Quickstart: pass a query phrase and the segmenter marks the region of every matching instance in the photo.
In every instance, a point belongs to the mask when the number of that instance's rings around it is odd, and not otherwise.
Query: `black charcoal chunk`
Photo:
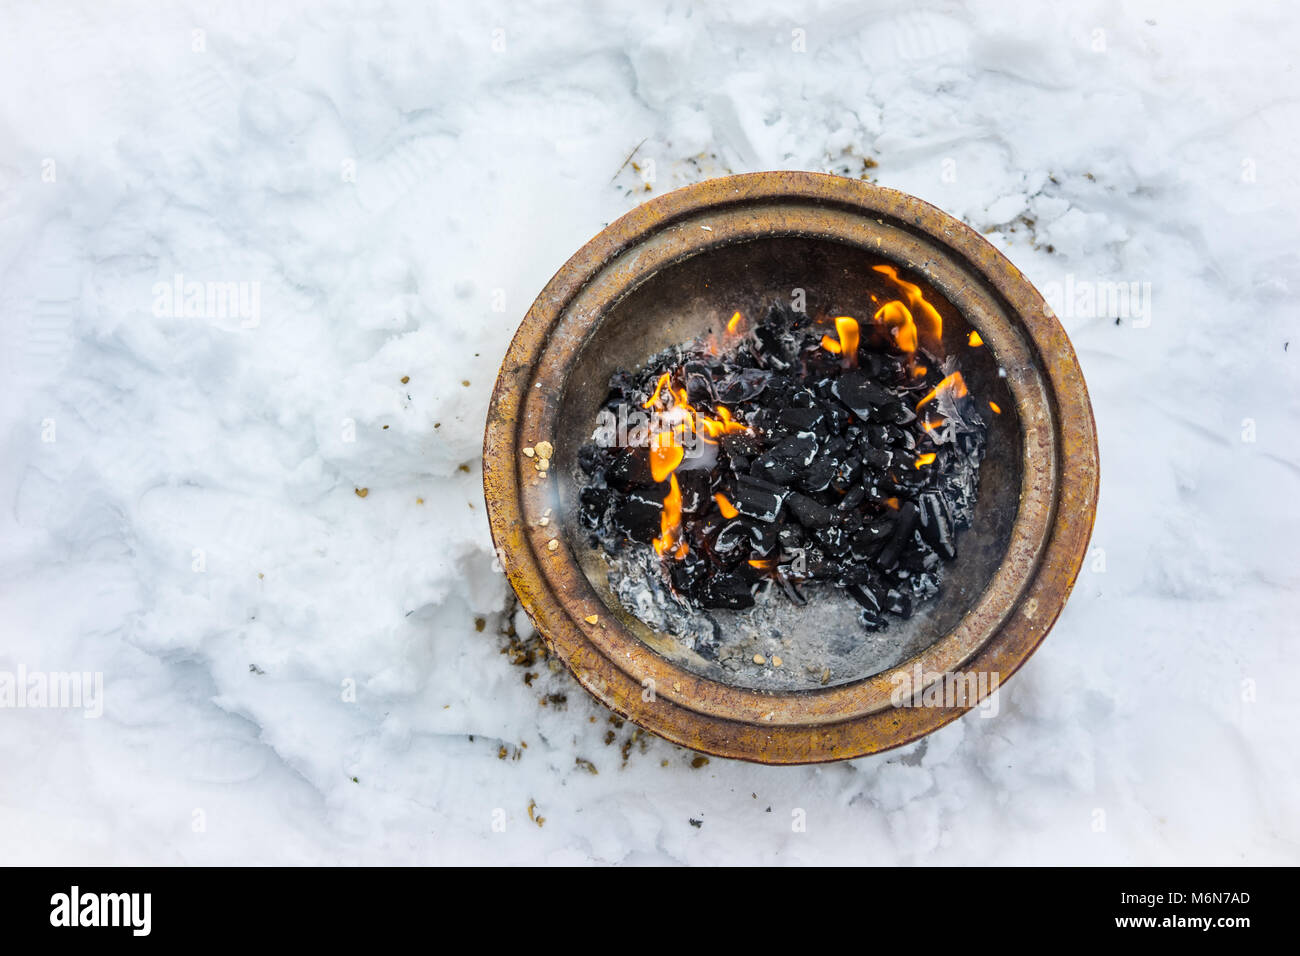
[[[642,449],[626,449],[617,451],[605,473],[607,485],[624,492],[653,483],[648,454]]]
[[[832,385],[832,393],[848,408],[861,418],[868,419],[876,408],[891,402],[891,394],[868,378],[867,373],[860,369],[852,369],[844,372]]]
[[[929,544],[949,559],[956,558],[955,540],[951,510],[944,495],[935,491],[921,493],[919,500],[919,518],[922,536]]]
[[[743,544],[747,547],[750,541],[752,524],[744,519],[736,519],[722,528],[713,542],[713,550],[722,555],[731,555]]]
[[[753,461],[749,469],[750,476],[761,479],[769,483],[781,486],[787,485],[795,481],[799,476],[799,472],[795,467],[769,455],[758,458]]]
[[[780,528],[777,524],[758,523],[751,526],[750,533],[751,548],[761,557],[767,557],[777,547]]]
[[[739,513],[759,521],[770,522],[776,521],[786,494],[782,488],[742,475],[733,485],[728,497]]]
[[[851,596],[865,609],[875,612],[881,611],[881,599],[872,589],[861,584],[853,584],[847,589]]]
[[[915,505],[910,501],[906,501],[901,506],[895,520],[895,526],[888,542],[877,558],[879,566],[886,569],[891,569],[896,565],[903,548],[912,535],[916,512]]]
[[[840,511],[849,512],[855,511],[861,505],[866,493],[865,488],[860,484],[849,489],[837,506]]]
[[[905,619],[910,618],[913,612],[913,606],[911,594],[892,588],[885,593],[885,607],[888,611]]]
[[[587,487],[582,489],[579,496],[580,502],[580,519],[583,525],[590,529],[597,529],[603,521],[611,500],[614,493],[609,488]]]
[[[706,510],[714,503],[710,490],[710,480],[708,475],[703,469],[691,469],[689,470],[678,470],[676,473],[682,498],[681,509],[684,514],[693,514]]]
[[[812,529],[825,528],[831,524],[834,518],[832,511],[812,498],[798,493],[792,493],[787,500],[787,505],[798,521],[806,528]]]
[[[783,549],[788,550],[799,548],[804,544],[805,538],[803,532],[797,524],[786,524],[780,526],[778,530],[778,542]]]
[[[583,473],[590,478],[594,478],[599,474],[603,473],[608,466],[611,456],[610,449],[592,443],[580,446],[577,457],[579,466]]]
[[[772,373],[761,369],[752,368],[730,372],[715,384],[714,388],[718,401],[728,405],[733,405],[752,400],[760,394],[767,385]]]
[[[770,453],[771,458],[788,465],[801,468],[810,466],[817,454],[817,442],[815,436],[810,432],[803,432],[793,437],[787,438],[774,447]]]
[[[896,524],[888,518],[865,523],[861,529],[854,535],[851,544],[852,554],[855,559],[861,561],[867,560],[879,554],[892,536]]]
[[[825,415],[821,407],[814,406],[810,407],[789,407],[782,410],[778,416],[778,423],[796,432],[814,432],[823,422]]]
[[[823,455],[815,459],[804,474],[800,482],[800,486],[803,491],[812,494],[821,492],[827,489],[839,471],[840,463],[837,459],[827,457]]]
[[[751,578],[741,572],[716,573],[705,583],[701,603],[704,608],[739,610],[752,607],[754,603]]]
[[[648,497],[643,492],[633,492],[615,503],[612,510],[614,523],[616,527],[633,540],[648,544],[661,534],[661,527],[662,504],[660,499]]]

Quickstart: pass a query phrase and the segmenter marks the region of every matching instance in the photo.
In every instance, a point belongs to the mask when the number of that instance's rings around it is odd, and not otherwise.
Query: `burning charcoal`
[[[733,505],[742,515],[769,523],[776,520],[787,492],[780,488],[748,476],[741,476],[735,483],[729,496]]]
[[[689,522],[685,526],[685,536],[691,552],[704,552],[710,549],[712,539],[727,522],[715,513]]]
[[[692,551],[686,555],[682,560],[676,561],[671,565],[670,574],[673,584],[679,591],[694,595],[700,590],[707,578],[710,570],[707,562]]]
[[[787,500],[788,506],[800,523],[806,528],[812,529],[829,527],[834,517],[830,510],[813,499],[798,493],[792,493]]]
[[[828,559],[824,552],[818,547],[807,547],[804,551],[804,558],[808,577],[815,579],[828,579],[833,577],[836,567]]]
[[[911,580],[913,605],[928,601],[940,591],[936,573],[927,573],[914,576]]]
[[[838,403],[824,405],[826,417],[824,425],[828,432],[835,433],[843,432],[849,425],[852,418],[851,414]]]
[[[756,437],[750,434],[733,432],[722,436],[720,440],[720,445],[727,455],[734,458],[738,456],[746,458],[752,458],[760,453],[761,448]]]
[[[878,572],[870,565],[864,562],[854,562],[851,555],[841,559],[841,566],[834,582],[837,587],[846,588],[856,585],[876,585],[879,580]]]
[[[681,405],[679,388],[690,405],[684,414],[712,419],[704,455],[679,464],[670,480],[655,482],[649,463],[665,464],[642,446],[615,450],[592,443],[579,450],[579,466],[590,482],[580,490],[580,522],[594,531],[593,540],[613,555],[633,542],[669,541],[659,558],[666,583],[681,601],[696,608],[737,610],[754,606],[756,595],[780,592],[795,605],[807,602],[805,588],[839,588],[859,604],[862,627],[876,631],[893,617],[905,617],[940,591],[942,563],[955,555],[957,530],[970,525],[987,431],[976,402],[958,383],[957,356],[902,353],[906,339],[865,333],[848,362],[835,343],[851,343],[851,329],[838,322],[828,335],[826,319],[776,307],[750,333],[725,337],[723,353],[715,340],[666,349],[635,374],[619,372],[610,381],[607,405],[663,411]],[[712,638],[702,621],[690,638],[697,651],[711,660],[718,656],[717,621]],[[861,636],[839,635],[847,653]]]
[[[608,485],[622,492],[628,492],[634,488],[652,484],[653,480],[648,457],[644,452],[638,449],[617,451],[605,472],[605,477]]]
[[[862,470],[860,461],[849,459],[841,462],[832,480],[831,487],[841,493],[846,493],[851,488],[858,484],[862,474]]]
[[[765,362],[772,368],[783,371],[789,368],[797,349],[792,336],[779,332],[769,324],[759,326],[754,332]]]
[[[661,534],[660,522],[662,509],[661,499],[646,496],[643,492],[634,492],[615,503],[613,509],[613,518],[615,526],[630,538],[648,544]]]
[[[605,404],[610,405],[625,401],[632,393],[635,387],[635,382],[633,376],[623,369],[618,369],[611,377],[609,383],[609,392]]]
[[[729,572],[713,575],[705,584],[701,601],[702,606],[706,608],[723,608],[737,610],[752,607],[754,603],[752,591],[752,579],[740,572]]]
[[[832,392],[843,404],[862,419],[868,419],[877,407],[891,403],[891,394],[869,379],[867,373],[860,369],[852,369],[845,372],[832,386]]]
[[[733,405],[752,400],[764,390],[771,376],[770,372],[755,368],[736,371],[726,374],[715,386],[717,399],[727,405]]]
[[[876,408],[871,420],[897,425],[904,425],[915,420],[916,416],[915,412],[904,403],[896,401],[890,401]]]
[[[780,527],[774,524],[759,523],[750,528],[750,540],[752,549],[761,557],[767,557],[777,546]]]
[[[698,469],[691,470],[679,470],[677,474],[681,496],[682,496],[681,509],[683,513],[692,514],[708,509],[713,504],[709,476],[705,471]]]
[[[743,519],[736,519],[722,528],[715,539],[713,545],[713,550],[717,553],[723,555],[731,555],[742,543],[748,544],[751,539],[751,523]]]

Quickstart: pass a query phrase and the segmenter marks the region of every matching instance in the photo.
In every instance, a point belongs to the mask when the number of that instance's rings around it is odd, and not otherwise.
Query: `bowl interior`
[[[855,245],[804,236],[777,236],[747,240],[697,253],[658,271],[609,307],[574,357],[560,400],[553,472],[558,480],[560,525],[585,575],[613,615],[650,648],[693,673],[734,686],[770,690],[803,690],[852,682],[895,667],[942,638],[975,603],[1006,555],[1021,490],[1022,441],[1014,403],[991,348],[967,345],[972,326],[919,271]],[[748,611],[708,611],[723,650],[708,660],[676,639],[649,627],[627,610],[611,586],[608,560],[576,520],[579,489],[584,479],[576,465],[577,449],[590,441],[611,375],[618,369],[636,370],[665,348],[719,332],[737,308],[751,321],[761,320],[772,305],[802,295],[807,312],[816,319],[845,314],[868,318],[872,293],[887,299],[896,295],[872,265],[895,264],[901,276],[919,285],[942,316],[946,354],[957,356],[963,375],[989,425],[987,451],[980,472],[978,500],[972,525],[958,535],[957,558],[944,566],[941,592],[906,621],[895,621],[881,631],[869,634],[856,622],[857,604],[844,593],[826,588],[804,608],[793,605],[777,593]],[[786,663],[781,669],[753,667],[753,653],[771,654],[775,648]],[[990,400],[1000,407],[1001,415],[989,410]]]

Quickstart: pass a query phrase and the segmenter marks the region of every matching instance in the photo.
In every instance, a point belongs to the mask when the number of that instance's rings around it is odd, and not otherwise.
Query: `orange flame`
[[[936,459],[937,454],[933,452],[928,452],[919,455],[915,463],[917,469],[930,464]]]
[[[882,274],[892,283],[902,291],[911,309],[921,313],[926,319],[926,333],[927,345],[937,349],[941,347],[942,333],[942,318],[936,309],[926,301],[919,287],[900,278],[895,267],[888,265],[877,265],[872,269]]]
[[[716,418],[696,410],[689,402],[686,388],[671,388],[671,370],[658,379],[653,393],[642,406],[664,412],[671,410],[672,424],[667,430],[658,430],[651,436],[649,456],[652,476],[657,483],[669,478],[670,489],[662,504],[661,535],[652,543],[659,555],[671,554],[678,559],[684,558],[689,551],[686,541],[681,539],[681,494],[675,473],[685,458],[685,449],[682,439],[689,431],[713,445],[719,436],[735,432],[747,432],[749,427],[734,419],[730,411],[723,406],[716,406]],[[737,513],[728,501],[725,508],[721,502],[727,500],[719,495],[719,506],[725,516],[732,517]],[[732,515],[726,515],[727,508],[732,508]]]
[[[993,412],[996,414],[1001,414],[1001,410],[1000,406],[996,403],[990,400],[988,404]]]
[[[972,347],[978,347],[983,345],[983,341],[978,331],[970,331],[968,338],[968,344]]]
[[[747,562],[750,566],[760,570],[770,570],[776,567],[777,563],[775,559],[749,559]]]
[[[918,332],[911,313],[907,307],[896,299],[887,303],[878,310],[873,317],[873,321],[887,328],[896,346],[902,351],[910,355],[916,351],[918,343]]]
[[[723,517],[729,520],[735,518],[739,513],[732,503],[720,492],[714,495],[715,500]]]
[[[937,397],[941,391],[951,390],[956,398],[965,397],[968,393],[968,389],[960,372],[955,372],[945,378],[914,407],[918,410]]]
[[[855,319],[849,316],[839,316],[834,319],[838,339],[831,338],[828,334],[823,336],[820,344],[826,351],[843,356],[845,367],[855,367],[857,363],[860,337],[859,324]]]
[[[900,500],[896,497],[889,497],[884,500],[884,504],[892,510],[899,510],[900,506]]]
[[[742,320],[742,315],[738,309],[727,323],[727,331],[730,333],[735,333]]]
[[[681,514],[682,496],[675,474],[670,475],[670,489],[663,502],[661,518],[661,535],[651,543],[657,554],[662,555],[671,551],[677,559],[684,558],[689,548],[684,540],[678,540],[681,530]]]
[[[652,475],[654,482],[661,482],[676,470],[684,458],[684,449],[673,432],[657,432],[651,439],[649,455]]]
[[[660,404],[662,391],[667,388],[670,382],[670,372],[665,372],[659,379],[653,391],[650,396],[643,404],[643,408],[650,408]]]

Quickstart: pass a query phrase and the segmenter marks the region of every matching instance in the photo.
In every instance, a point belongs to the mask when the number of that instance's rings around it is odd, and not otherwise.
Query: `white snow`
[[[0,504],[0,670],[103,672],[104,716],[67,709],[0,709],[0,857],[6,862],[542,862],[559,863],[1298,862],[1297,665],[1300,207],[1295,9],[1270,3],[795,3],[393,4],[245,3],[7,5],[0,17]],[[501,652],[509,589],[495,568],[480,495],[479,444],[495,370],[521,315],[552,273],[599,228],[646,198],[712,175],[781,167],[863,174],[931,201],[986,233],[1037,285],[1093,295],[1059,308],[1088,378],[1101,438],[1102,496],[1091,556],[1055,632],[1001,693],[997,717],[971,715],[909,748],[845,764],[781,770],[695,757],[653,738],[619,756],[628,735],[563,672],[512,666]],[[181,283],[243,283],[243,313],[158,301],[179,274]],[[1103,283],[1150,283],[1149,310],[1114,319]]]

